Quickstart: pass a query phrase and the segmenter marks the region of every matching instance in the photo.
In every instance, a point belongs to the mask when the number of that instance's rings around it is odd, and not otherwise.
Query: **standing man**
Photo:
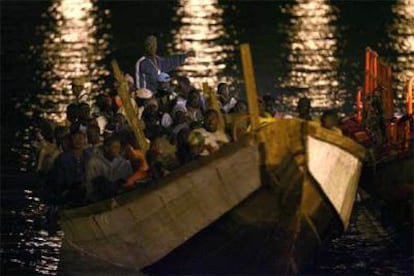
[[[161,57],[156,55],[157,49],[157,38],[151,35],[145,39],[145,56],[141,57],[136,63],[135,70],[136,85],[138,89],[141,88],[146,88],[150,90],[154,93],[156,93],[157,85],[157,77],[160,73],[165,72],[169,72],[173,70],[178,66],[184,63],[185,59],[188,57],[195,57],[195,51],[190,51],[184,54],[173,55],[173,56],[166,58]]]

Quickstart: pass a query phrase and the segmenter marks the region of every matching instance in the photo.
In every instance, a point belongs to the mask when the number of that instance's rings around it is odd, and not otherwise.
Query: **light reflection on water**
[[[394,50],[396,55],[396,62],[392,64],[393,76],[396,81],[393,87],[399,99],[398,103],[404,105],[405,95],[405,85],[410,77],[414,76],[414,0],[401,0],[396,2],[392,7],[392,11],[394,14],[393,21],[389,27],[388,31],[390,39],[390,48]]]
[[[172,31],[173,36],[173,40],[169,47],[171,52],[185,52],[191,49],[196,51],[196,57],[187,60],[185,64],[179,68],[178,74],[189,77],[193,84],[199,88],[203,82],[207,82],[211,86],[216,87],[218,81],[222,81],[231,82],[235,80],[227,74],[233,70],[233,74],[237,67],[234,63],[233,58],[235,46],[237,41],[232,41],[229,32],[223,24],[223,8],[219,5],[218,0],[180,0],[178,6],[174,20],[178,24],[178,28]]]
[[[78,77],[86,77],[85,89],[92,95],[103,89],[102,78],[106,77],[109,73],[101,63],[108,53],[110,32],[106,28],[105,16],[97,18],[98,11],[93,0],[59,0],[54,3],[49,10],[51,26],[46,26],[42,33],[45,37],[41,55],[43,66],[38,77],[43,80],[42,93],[38,96],[42,101],[41,110],[46,118],[59,122],[63,122],[66,105],[74,99],[71,89],[71,79]],[[284,100],[293,111],[298,95],[304,94],[311,98],[316,111],[333,106],[341,106],[343,102],[341,89],[338,83],[337,32],[337,13],[327,1],[319,0],[314,2],[300,1],[288,5],[283,11],[291,20],[285,29],[287,40],[279,43],[287,43],[289,48],[286,52],[291,53],[286,57],[287,75],[283,77],[280,87],[286,92]],[[170,48],[172,52],[194,49],[198,55],[180,68],[180,74],[188,76],[198,86],[206,80],[213,87],[220,81],[234,81],[227,74],[235,69],[233,58],[237,43],[223,23],[224,11],[217,0],[201,1],[192,0],[188,1],[180,0],[176,20],[177,25]],[[62,233],[52,237],[42,228],[41,221],[45,206],[40,203],[39,198],[27,189],[24,194],[27,205],[9,216],[25,220],[17,228],[25,230],[21,232],[9,232],[10,235],[19,240],[18,246],[13,252],[11,261],[45,274],[55,274],[57,270]],[[397,86],[400,92],[407,74],[414,72],[414,48],[413,44],[414,30],[413,1],[396,1],[392,11],[396,15],[390,33],[392,46],[399,55],[393,69],[398,79]],[[24,138],[22,157],[27,161],[22,168],[34,167],[34,154],[30,144],[29,130],[21,130]],[[102,32],[98,39],[97,34]]]
[[[312,107],[314,113],[318,112],[327,108],[342,106],[344,99],[339,96],[339,85],[337,75],[337,71],[338,63],[336,55],[337,47],[337,37],[335,23],[337,18],[336,11],[325,0],[311,1],[305,1],[299,0],[283,9],[282,12],[290,16],[290,25],[285,29],[287,33],[287,42],[290,47],[290,53],[287,58],[288,64],[288,73],[279,86],[287,92],[282,98],[283,103],[292,114],[294,112],[298,96],[306,96],[312,100]]]
[[[294,115],[294,112],[298,96],[306,96],[312,100],[313,113],[317,113],[325,109],[335,107],[341,107],[344,100],[340,93],[337,71],[338,64],[337,55],[337,44],[336,23],[337,17],[336,12],[333,8],[327,1],[323,0],[309,1],[299,0],[283,8],[281,12],[290,16],[290,23],[283,29],[287,36],[288,53],[290,53],[287,58],[287,68],[288,72],[279,85],[284,93],[283,99],[283,103]]]
[[[49,18],[50,26],[40,26],[44,40],[40,47],[42,67],[37,77],[42,80],[41,85],[42,92],[38,94],[41,115],[45,118],[61,124],[65,119],[65,110],[68,103],[72,102],[75,98],[72,91],[72,83],[75,78],[82,83],[86,96],[83,100],[90,103],[93,96],[104,90],[104,78],[110,74],[103,64],[103,60],[109,52],[108,45],[109,33],[107,32],[108,26],[104,20],[109,14],[109,10],[99,14],[94,0],[57,0],[50,7],[44,17]]]

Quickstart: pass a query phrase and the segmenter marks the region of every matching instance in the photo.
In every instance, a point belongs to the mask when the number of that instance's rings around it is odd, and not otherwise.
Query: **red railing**
[[[407,84],[406,99],[406,115],[399,119],[393,118],[394,112],[394,98],[392,88],[392,74],[391,67],[382,61],[380,59],[378,54],[368,47],[365,52],[365,67],[364,86],[357,89],[356,100],[357,109],[356,118],[357,123],[361,123],[363,119],[363,111],[366,107],[368,97],[375,94],[379,96],[382,104],[383,112],[387,130],[387,145],[395,148],[409,148],[413,142],[413,92],[414,76],[410,78]]]

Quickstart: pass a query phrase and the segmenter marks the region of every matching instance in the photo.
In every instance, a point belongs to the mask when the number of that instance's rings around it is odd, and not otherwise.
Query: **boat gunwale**
[[[358,159],[363,160],[365,155],[365,148],[350,138],[336,133],[322,127],[315,122],[304,121],[300,119],[293,118],[289,119],[279,119],[274,122],[260,126],[255,132],[246,134],[239,138],[239,140],[228,144],[224,146],[218,151],[210,155],[188,163],[174,170],[169,174],[162,178],[151,183],[149,187],[142,188],[138,187],[131,191],[119,194],[114,197],[83,206],[63,209],[59,213],[60,221],[93,215],[109,211],[121,207],[139,199],[139,198],[172,182],[178,177],[184,174],[191,172],[196,168],[210,164],[216,160],[230,155],[242,148],[247,147],[251,144],[258,146],[259,142],[254,139],[255,135],[263,129],[272,124],[277,124],[282,121],[287,121],[301,123],[305,123],[306,130],[304,134],[309,135],[317,139],[338,147],[357,157]]]
[[[251,146],[248,141],[251,140],[250,134],[245,136],[236,142],[225,145],[218,151],[210,155],[190,162],[172,171],[171,173],[160,179],[155,180],[147,187],[137,187],[130,191],[119,194],[114,197],[82,206],[70,208],[66,208],[59,211],[59,221],[60,221],[94,215],[113,210],[121,207],[139,199],[144,196],[169,184],[179,177],[183,175],[194,171],[194,169],[210,164],[217,160],[231,155],[239,150]]]

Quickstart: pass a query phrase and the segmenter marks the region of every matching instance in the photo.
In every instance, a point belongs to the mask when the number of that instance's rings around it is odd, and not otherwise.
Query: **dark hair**
[[[223,88],[223,87],[227,86],[227,84],[223,82],[222,82],[218,84],[217,89],[217,93],[220,93]]]
[[[205,118],[209,116],[214,114],[214,115],[218,116],[219,114],[216,110],[212,109],[208,109],[205,113],[204,116]]]
[[[327,118],[329,117],[333,117],[337,118],[338,116],[337,111],[334,109],[328,109],[330,110],[326,110],[322,113],[321,117],[321,121],[323,121]]]
[[[176,78],[177,82],[180,82],[188,86],[190,86],[190,81],[188,77],[182,76],[177,76]]]
[[[111,145],[116,142],[122,143],[121,142],[121,140],[119,136],[117,135],[112,135],[110,136],[109,136],[105,138],[103,143],[104,147],[107,147]]]

